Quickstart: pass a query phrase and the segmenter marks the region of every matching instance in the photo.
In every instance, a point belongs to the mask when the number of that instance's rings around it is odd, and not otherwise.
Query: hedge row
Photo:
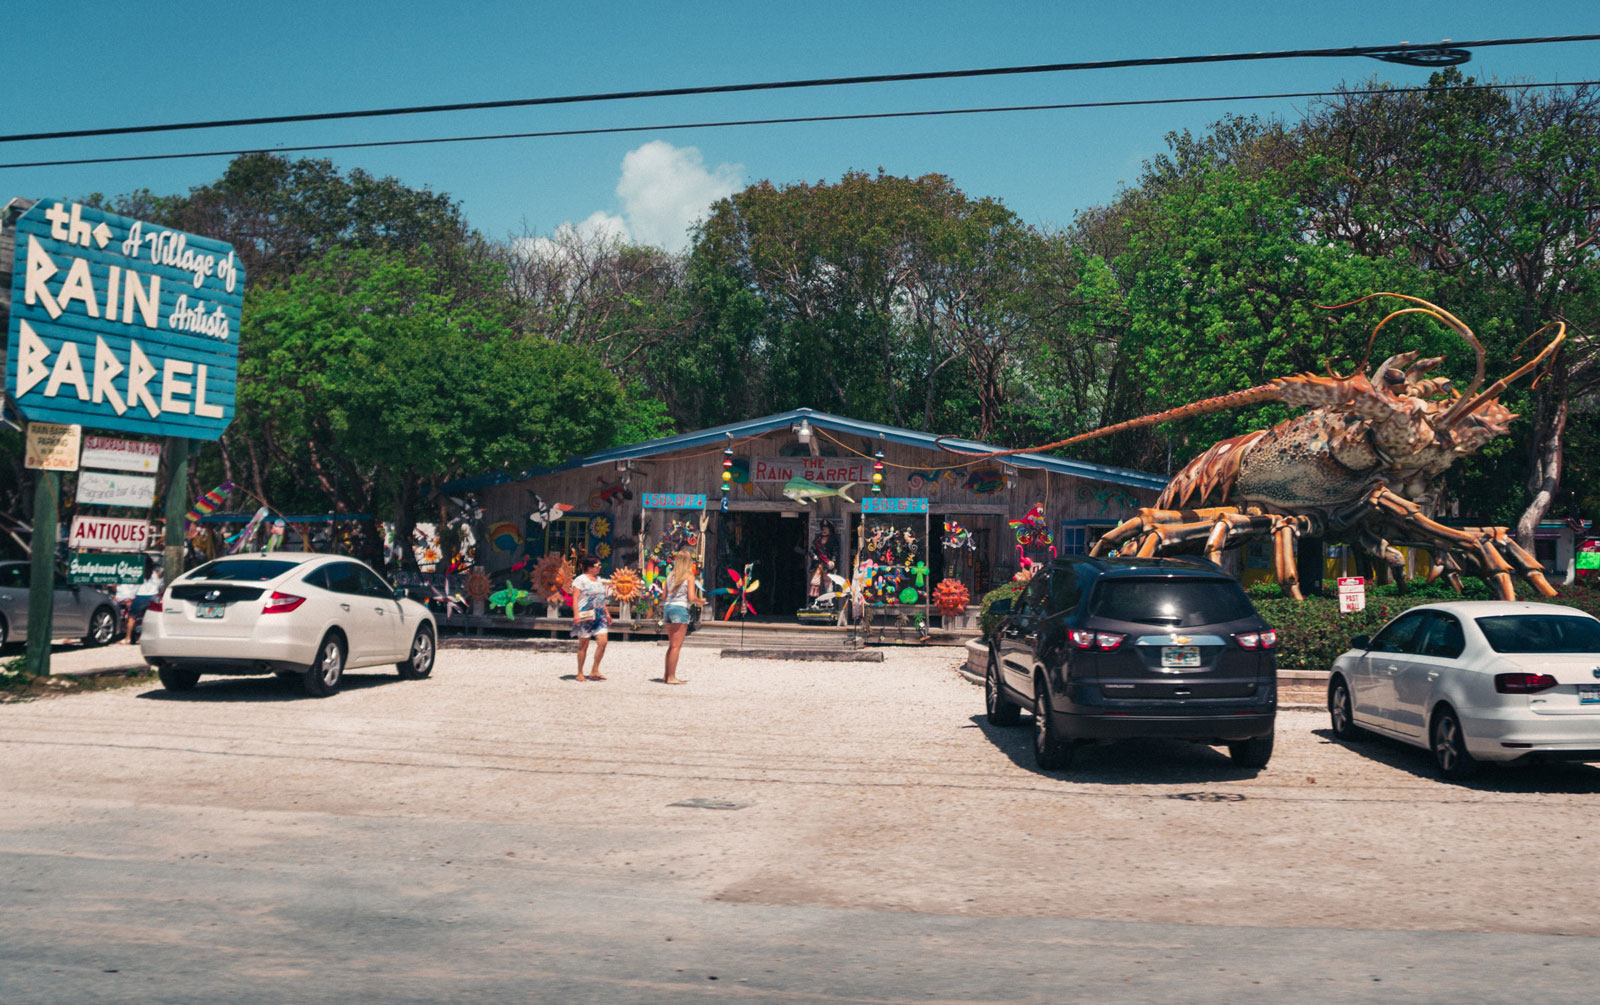
[[[1404,595],[1393,585],[1368,589],[1366,610],[1347,614],[1340,612],[1337,597],[1311,597],[1298,601],[1285,598],[1275,584],[1253,587],[1248,591],[1259,613],[1278,631],[1278,660],[1280,667],[1327,670],[1335,658],[1347,650],[1352,636],[1372,633],[1401,612],[1412,607],[1441,600],[1470,599],[1490,599],[1487,587],[1475,581],[1466,581],[1461,596],[1441,582],[1429,585],[1419,581],[1408,584]],[[1561,596],[1549,599],[1538,597],[1526,583],[1518,582],[1518,600],[1541,601],[1577,608],[1600,618],[1600,588],[1590,585],[1558,586]],[[986,637],[995,629],[998,619],[990,616],[990,607],[996,598],[1017,596],[1025,583],[1007,583],[983,596],[980,608],[980,628]]]

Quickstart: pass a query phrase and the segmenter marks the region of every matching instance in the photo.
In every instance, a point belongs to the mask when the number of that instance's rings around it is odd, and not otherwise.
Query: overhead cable
[[[531,139],[750,126],[852,121],[1159,105],[1332,97],[1360,93],[1405,94],[1440,90],[1431,86],[1389,87],[1370,92],[1344,90],[1296,92],[1000,106],[710,121],[425,138],[261,147],[160,154],[0,163],[0,169],[68,166],[247,155],[257,153],[287,153],[519,139]],[[1451,90],[1522,90],[1561,87],[1600,86],[1600,79],[1571,82],[1496,83],[1452,86]]]
[[[1458,42],[1447,39],[1440,42],[1414,45],[1407,42],[1397,44],[1167,57],[1150,57],[952,70],[831,77],[721,85],[709,85],[344,111],[0,135],[0,142],[19,142],[188,130],[566,104],[806,88],[1079,71],[1300,58],[1334,58],[1369,57],[1421,66],[1455,65],[1468,59],[1472,48],[1513,45],[1532,45],[1600,40],[1599,34],[1490,39]]]

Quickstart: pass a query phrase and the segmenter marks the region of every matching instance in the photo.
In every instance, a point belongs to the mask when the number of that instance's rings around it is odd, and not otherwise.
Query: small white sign
[[[29,469],[68,471],[78,470],[82,426],[40,422],[30,422],[27,427],[25,450],[25,467]]]
[[[1338,588],[1341,613],[1349,613],[1364,610],[1366,605],[1364,577],[1339,577],[1338,582]]]
[[[157,479],[153,477],[85,470],[79,473],[75,501],[81,504],[108,506],[146,507],[153,505]]]
[[[145,550],[152,540],[152,525],[146,520],[141,519],[86,516],[81,514],[74,516],[68,547],[75,549],[126,552]]]
[[[152,475],[157,471],[161,449],[158,443],[147,441],[139,441],[93,435],[84,438],[80,462],[83,467],[88,468],[147,473]]]

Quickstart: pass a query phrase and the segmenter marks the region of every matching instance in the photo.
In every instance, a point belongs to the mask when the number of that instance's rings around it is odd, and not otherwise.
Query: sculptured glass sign
[[[225,243],[58,200],[41,199],[17,220],[8,332],[6,388],[18,411],[28,420],[78,424],[88,428],[202,439],[218,439],[233,417],[244,274],[233,248]]]

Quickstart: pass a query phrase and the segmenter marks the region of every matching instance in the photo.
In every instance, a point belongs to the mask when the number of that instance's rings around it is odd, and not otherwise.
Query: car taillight
[[[1116,633],[1096,632],[1078,629],[1074,629],[1069,632],[1070,641],[1074,648],[1083,649],[1098,649],[1102,651],[1109,651],[1114,650],[1126,639],[1125,635]]]
[[[1249,650],[1275,648],[1277,640],[1276,631],[1270,629],[1259,633],[1244,633],[1236,634],[1235,638],[1241,648]]]
[[[1495,688],[1497,692],[1507,694],[1531,694],[1555,687],[1559,684],[1554,676],[1547,674],[1515,673],[1501,673],[1494,676]]]
[[[262,614],[287,613],[293,611],[306,601],[304,597],[274,591],[262,610]]]

